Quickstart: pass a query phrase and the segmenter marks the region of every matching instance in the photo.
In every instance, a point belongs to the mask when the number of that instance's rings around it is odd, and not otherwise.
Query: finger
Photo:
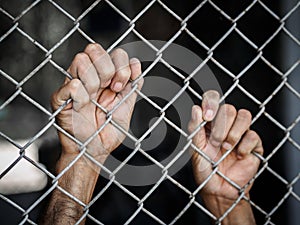
[[[114,100],[114,105],[117,104],[125,98],[125,102],[124,102],[116,109],[115,113],[122,112],[123,121],[119,121],[115,118],[114,118],[116,122],[122,122],[123,128],[124,128],[128,129],[130,120],[136,101],[137,96],[137,92],[135,91],[136,85],[132,86],[133,82],[128,82],[123,90],[117,94],[115,99]],[[131,59],[130,61],[131,79],[136,79],[141,73],[141,65],[138,59]],[[142,78],[138,80],[137,85],[137,89],[141,90],[144,80],[143,78]],[[111,89],[107,89],[105,91],[109,90]],[[128,122],[125,122],[124,124],[124,120]]]
[[[130,63],[131,77],[129,77],[133,80],[137,79],[141,73],[141,65],[140,61],[136,58],[132,58],[131,60],[130,58]],[[123,98],[128,94],[129,94],[133,87],[131,82],[129,83],[127,83],[124,89],[119,94],[120,97]],[[132,108],[132,110],[136,100],[137,94],[138,93],[134,92],[127,98],[126,103]],[[138,82],[137,85],[138,85],[138,89],[141,90],[142,86],[143,86],[144,80],[142,77]]]
[[[262,142],[260,138],[256,132],[252,130],[248,130],[245,135],[242,139],[237,148],[237,157],[241,159],[246,156],[250,154],[252,152],[256,152],[261,155],[263,154],[263,149]]]
[[[128,81],[131,75],[131,70],[130,68],[128,55],[123,49],[117,48],[119,49],[115,49],[111,54],[111,58],[113,63],[114,63],[115,69],[115,74],[112,80],[111,85],[111,89],[116,92],[120,92],[124,88]]]
[[[74,110],[78,111],[87,104],[89,103],[89,96],[81,81],[78,79],[74,79],[62,86],[58,91],[53,94],[52,99],[52,106],[53,110],[56,110],[61,106],[69,99],[71,98],[73,101],[71,104]]]
[[[131,76],[130,79],[134,81],[134,80],[138,79],[138,78],[141,74],[142,73],[141,64],[139,60],[140,59],[135,58],[131,58],[130,61]],[[144,81],[144,79],[143,78],[139,78],[140,80],[138,82],[138,87],[140,91],[143,85]]]
[[[241,138],[244,134],[249,128],[251,124],[252,115],[251,114],[248,110],[242,109],[238,111],[237,116],[233,125],[229,132],[229,133],[225,141],[222,145],[224,149],[231,149],[239,142]]]
[[[70,72],[73,78],[77,78],[81,80],[84,86],[88,93],[91,97],[91,99],[94,99],[97,95],[97,93],[100,88],[100,80],[98,76],[97,72],[92,62],[89,57],[86,53],[80,53],[75,56],[75,57],[69,69]]]
[[[129,77],[133,80],[137,79],[141,74],[142,73],[141,70],[141,64],[139,60],[140,59],[135,58],[131,58],[130,61],[131,77]]]
[[[191,116],[191,120],[189,121],[188,128],[189,133],[193,133],[199,126],[203,121],[202,109],[198,105],[194,105],[192,108]],[[193,143],[199,148],[202,149],[205,147],[206,141],[206,135],[204,127],[203,127],[194,135],[193,139]]]
[[[218,110],[219,106],[220,96],[218,92],[214,90],[210,90],[206,92],[203,95],[202,103],[203,115],[204,120],[209,121],[213,120]]]
[[[190,133],[193,133],[199,126],[204,120],[203,119],[203,115],[202,110],[199,106],[195,105],[192,108],[191,119],[188,125],[188,129]],[[198,172],[202,172],[209,168],[209,162],[205,160],[204,159],[199,152],[194,149],[194,148],[190,148],[193,150],[192,155],[192,162],[193,166],[196,171],[195,175],[197,176]],[[203,151],[205,149],[207,142],[206,134],[205,132],[205,128],[201,127],[195,134],[193,137],[193,144],[199,149]],[[211,158],[212,154],[212,152],[202,152],[205,154],[209,157]]]
[[[86,48],[84,52],[88,55],[94,66],[100,79],[100,88],[104,88],[108,87],[115,73],[115,68],[110,56],[109,55],[102,47],[101,45],[97,44],[89,44]]]
[[[227,136],[235,120],[235,118],[237,113],[235,107],[231,105],[227,104],[221,106],[218,112],[214,121],[212,122],[211,133],[209,140],[210,143],[215,147],[220,147],[220,146],[223,142]]]

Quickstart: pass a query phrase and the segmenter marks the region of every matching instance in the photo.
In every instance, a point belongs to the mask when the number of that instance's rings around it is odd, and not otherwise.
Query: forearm
[[[229,213],[221,222],[221,224],[226,225],[241,225],[239,224],[248,225],[254,225],[256,224],[254,216],[252,210],[251,205],[247,202],[243,200],[241,200]],[[222,217],[227,210],[234,204],[234,200],[226,199],[222,197],[210,196],[206,196],[202,198],[204,202],[209,211],[218,218]]]
[[[100,168],[92,164],[87,158],[81,157],[58,181],[58,186],[76,198],[84,204],[88,204],[92,197],[93,192],[100,172]],[[41,224],[45,225],[49,224],[54,225],[58,224],[62,225],[67,224],[75,224],[80,218],[84,214],[84,207],[72,199],[56,187],[53,192],[48,206],[45,214],[42,219]],[[77,155],[62,155],[57,163],[57,175],[72,162]]]

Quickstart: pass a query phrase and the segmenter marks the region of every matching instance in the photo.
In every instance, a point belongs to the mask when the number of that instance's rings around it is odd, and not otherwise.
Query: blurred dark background
[[[272,212],[271,221],[275,224],[298,224],[300,220],[294,212],[300,211],[299,203],[291,197],[280,203],[288,190],[288,186],[266,169],[256,180],[251,193],[251,200],[267,213]],[[49,50],[74,27],[73,21],[47,1],[42,1],[19,20],[19,27]],[[259,133],[264,143],[265,157],[271,155],[268,166],[290,182],[299,172],[299,162],[290,159],[299,159],[299,150],[288,141],[279,146],[287,133],[272,122],[266,115],[262,114],[253,125],[253,129]],[[14,32],[0,43],[0,69],[14,78],[18,83],[45,59],[45,53],[18,32]],[[48,117],[22,97],[18,97],[0,112],[0,131],[14,140],[33,137],[48,121]],[[128,23],[103,0],[79,22],[81,29],[105,48],[109,47],[129,28]],[[123,224],[138,209],[137,202],[113,184],[95,203],[91,209],[91,214],[105,224]],[[207,2],[188,22],[187,28],[210,49],[231,27],[232,23]],[[167,179],[157,188],[145,203],[145,207],[164,222],[170,223],[186,205],[190,201],[189,196]],[[259,53],[234,31],[213,51],[215,59],[235,75],[239,74]],[[180,28],[181,24],[157,2],[136,22],[135,29],[147,39],[168,41]],[[258,100],[263,103],[282,82],[283,78],[262,60],[258,59],[241,77],[239,84]],[[237,23],[237,28],[260,48],[275,32],[281,24],[260,4],[256,3]],[[64,75],[48,63],[22,86],[24,92],[44,107],[50,111],[49,100],[52,92],[58,88],[63,81]],[[299,45],[281,30],[263,49],[263,57],[284,74],[299,58]],[[290,126],[299,114],[299,99],[293,95],[287,87],[283,87],[265,106],[265,111],[286,128]],[[79,32],[75,32],[53,52],[52,59],[66,70],[75,54],[83,50],[88,42]],[[52,172],[60,150],[55,129],[51,128],[41,137],[40,160]],[[148,127],[151,118],[157,116],[148,104],[140,103],[136,109],[132,123],[136,136],[141,136]],[[261,111],[261,107],[236,87],[225,100],[239,108],[248,108],[255,117]],[[165,0],[161,1],[183,19],[199,5],[199,1]],[[212,1],[232,18],[235,18],[250,5],[252,1],[216,1]],[[209,219],[193,204],[175,224],[209,224]],[[115,1],[113,3],[130,18],[134,18],[150,1],[141,1],[135,0]],[[18,224],[22,218],[22,214],[0,198],[0,216],[3,224]],[[162,161],[174,144],[174,140],[180,136],[167,125],[168,130],[166,138],[152,153],[153,157]],[[90,0],[70,1],[56,0],[58,4],[75,18],[76,18],[94,2]],[[204,60],[208,52],[184,31],[174,42],[193,51]],[[16,17],[34,1],[0,0],[0,7]],[[298,2],[295,1],[279,1],[263,0],[262,2],[281,18]],[[190,190],[195,190],[190,162],[172,177]],[[210,60],[207,64],[217,77],[224,93],[234,84],[234,80]],[[26,208],[40,197],[48,188],[40,192],[6,196]],[[16,91],[16,86],[0,75],[0,105]],[[299,15],[299,8],[287,19],[285,27],[299,40],[300,36]],[[174,74],[162,64],[158,64],[146,76],[156,76],[161,74],[176,81]],[[0,37],[13,26],[13,21],[0,12]],[[142,212],[133,220],[132,224],[156,224],[158,223]],[[125,186],[141,199],[153,186],[149,185],[144,187]],[[45,205],[46,199],[33,210],[29,217],[36,221]],[[122,145],[114,154],[117,158],[123,159],[131,150]],[[292,85],[299,93],[300,89],[296,76],[299,66],[289,76]],[[265,224],[267,216],[254,208],[257,224]],[[167,115],[176,123],[180,118],[172,106]],[[120,44],[140,40],[132,32]],[[100,177],[95,193],[97,194],[108,181]],[[299,125],[296,125],[292,137],[299,141]],[[136,155],[132,162],[137,164],[146,160],[140,155]],[[163,107],[167,102],[160,98],[153,100]],[[299,180],[294,186],[294,191],[299,195]],[[139,121],[139,127],[135,129],[135,121]],[[95,224],[89,218],[86,224]],[[143,62],[143,69],[150,65]],[[185,115],[190,117],[190,110]],[[200,102],[195,98],[195,104]],[[3,137],[0,141],[6,141]]]

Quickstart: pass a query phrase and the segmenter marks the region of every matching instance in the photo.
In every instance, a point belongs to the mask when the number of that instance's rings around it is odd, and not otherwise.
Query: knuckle
[[[236,133],[230,132],[227,139],[228,139],[230,143],[234,143],[234,144],[238,142],[240,138],[240,136]]]
[[[249,141],[253,141],[260,140],[259,136],[258,135],[255,131],[251,130],[249,130],[247,134],[247,139],[248,137]]]
[[[241,118],[249,120],[252,120],[252,114],[250,113],[251,112],[245,109],[240,109],[238,112],[238,114]]]
[[[132,65],[136,65],[141,66],[141,63],[139,59],[135,57],[134,57],[130,59],[130,64]]]
[[[90,87],[94,90],[98,90],[100,85],[100,80],[98,79],[94,79],[93,82],[90,83]]]
[[[77,72],[80,73],[84,72],[85,70],[86,72],[86,66],[87,68],[89,58],[86,54],[82,52],[82,53],[75,54],[77,55],[75,56],[72,64],[73,68],[77,68]]]
[[[225,104],[224,106],[223,104],[223,109],[226,115],[231,116],[236,116],[237,111],[236,110],[234,106],[230,104]]]
[[[93,93],[97,92],[99,90],[100,84],[100,80],[98,79],[96,79],[92,82],[90,82],[86,84],[87,89],[88,89],[90,94]]]
[[[112,63],[108,63],[108,64],[102,67],[103,73],[104,78],[111,78],[115,73],[115,68],[113,64]]]
[[[83,64],[78,64],[77,69],[77,73],[80,78],[81,76],[81,78],[86,76],[89,68],[86,66],[88,65],[86,65],[82,63]]]
[[[70,91],[76,91],[80,88],[81,84],[81,81],[78,79],[74,79],[70,81],[69,84]]]
[[[100,44],[96,43],[91,43],[87,45],[85,49],[85,52],[91,52],[100,50],[101,48]]]
[[[120,68],[117,72],[116,70],[116,75],[122,79],[122,78],[125,79],[129,78],[131,72],[129,68],[127,66],[122,68]]]
[[[74,61],[80,63],[84,62],[88,59],[88,55],[86,53],[82,52],[78,53],[77,53],[74,58]]]
[[[128,58],[128,56],[127,52],[123,49],[122,48],[118,48],[114,50],[111,55],[113,56],[111,57],[117,57],[115,56],[119,57],[123,57],[126,58],[124,57]]]
[[[218,133],[214,133],[212,134],[212,138],[216,144],[217,142],[219,146],[223,141],[224,139],[224,135],[222,133],[216,132]]]
[[[247,154],[247,151],[243,148],[239,147],[238,149],[239,155],[244,156],[248,155]]]

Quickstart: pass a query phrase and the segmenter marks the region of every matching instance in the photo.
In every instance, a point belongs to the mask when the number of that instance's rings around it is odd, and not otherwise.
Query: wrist
[[[220,219],[228,210],[228,213],[221,222],[225,225],[227,224],[234,225],[242,224],[247,225],[253,225],[255,224],[255,220],[253,214],[250,203],[244,200],[243,199],[236,203],[236,199],[232,199],[221,196],[213,195],[204,195],[206,196],[202,196],[204,203],[209,211],[218,219]],[[248,199],[249,198],[249,194],[247,194]],[[231,207],[234,205],[233,209]]]
[[[58,184],[59,186],[84,203],[88,203],[92,196],[92,194],[100,173],[100,167],[96,165],[87,158],[84,155],[77,159],[78,154],[70,154],[63,153],[57,163],[56,171],[58,175],[63,172],[62,176],[58,180]],[[64,200],[68,199],[72,202],[74,200],[67,198]],[[63,195],[63,193],[59,193]]]
[[[67,153],[63,151],[60,156],[56,165],[56,172],[57,174],[61,172],[67,167],[71,165],[70,169],[77,171],[81,171],[81,173],[88,174],[92,174],[97,173],[95,174],[99,175],[101,169],[100,165],[99,165],[91,160],[86,156],[82,154],[79,158],[79,153]],[[107,157],[105,156],[94,157],[92,156],[96,161],[103,165]]]
[[[74,142],[74,141],[67,137],[66,137],[62,135],[65,135],[60,133],[60,140],[62,147],[62,151],[61,158],[69,158],[72,160],[76,158],[80,153],[81,152],[80,145]],[[84,150],[98,162],[102,164],[105,162],[110,153],[110,151],[106,150],[99,141],[93,141],[86,147],[88,148]],[[82,159],[90,161],[92,164],[92,161],[88,159],[89,158],[84,155],[81,156]]]

